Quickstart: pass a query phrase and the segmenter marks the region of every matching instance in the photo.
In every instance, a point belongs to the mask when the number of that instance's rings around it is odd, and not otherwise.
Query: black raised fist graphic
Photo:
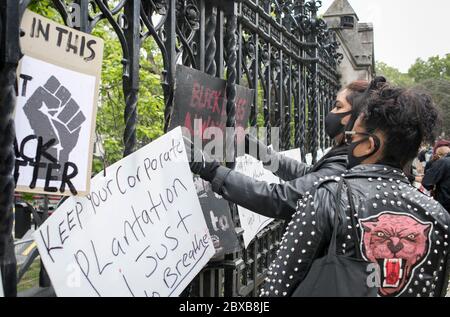
[[[80,134],[81,126],[86,119],[79,106],[76,101],[72,98],[69,90],[60,84],[59,80],[55,77],[51,76],[44,86],[38,88],[27,101],[24,107],[24,111],[35,134],[43,138],[44,143],[53,139],[57,140],[47,153],[53,156],[62,167],[69,160],[69,155],[77,143]],[[39,175],[39,178],[45,178],[45,175]]]

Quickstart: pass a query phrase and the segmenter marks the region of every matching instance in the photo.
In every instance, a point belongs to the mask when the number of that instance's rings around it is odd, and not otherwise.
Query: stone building
[[[343,55],[343,59],[340,65],[340,71],[342,75],[341,82],[342,86],[359,79],[371,80],[375,73],[374,42],[374,32],[372,23],[360,23],[357,14],[347,0],[335,0],[324,14],[323,19],[327,22],[328,26],[336,32],[338,40],[340,44],[339,52]]]

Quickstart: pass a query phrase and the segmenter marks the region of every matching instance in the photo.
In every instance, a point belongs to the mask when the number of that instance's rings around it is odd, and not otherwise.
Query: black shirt
[[[426,162],[426,153],[429,151],[427,150],[423,150],[419,152],[418,156],[418,160],[421,162]]]
[[[443,158],[436,161],[426,170],[424,178],[422,182],[423,186],[430,191],[435,185],[436,199],[442,204],[446,210],[450,212],[450,154],[449,154]]]

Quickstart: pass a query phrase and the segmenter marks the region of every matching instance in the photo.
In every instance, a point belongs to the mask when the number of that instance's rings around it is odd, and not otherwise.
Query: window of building
[[[354,17],[352,16],[344,16],[342,17],[341,18],[341,26],[344,28],[354,28]]]

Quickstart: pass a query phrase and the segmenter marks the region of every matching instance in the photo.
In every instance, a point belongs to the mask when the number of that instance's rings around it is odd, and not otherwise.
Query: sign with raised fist
[[[44,193],[58,193],[62,195],[73,195],[86,194],[89,190],[96,113],[103,52],[103,40],[56,23],[27,10],[23,18],[21,28],[24,32],[21,43],[24,56],[20,63],[18,78],[18,97],[15,117],[16,131],[15,151],[16,155],[15,174],[17,191]]]

